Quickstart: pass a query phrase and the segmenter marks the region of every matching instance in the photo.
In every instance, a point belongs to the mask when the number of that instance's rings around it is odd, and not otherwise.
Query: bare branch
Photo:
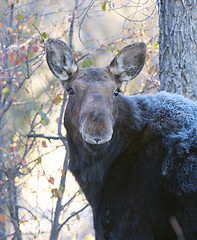
[[[75,198],[78,194],[79,193],[79,189],[69,200],[70,201],[66,202],[63,206],[62,204],[62,210],[64,210],[64,208],[65,208],[70,205],[70,204]]]
[[[34,23],[32,24],[34,27],[38,32],[42,40],[41,42],[44,42],[44,39],[40,31],[36,26]]]
[[[91,0],[90,4],[88,6],[85,10],[85,12],[80,22],[79,26],[78,35],[79,39],[83,45],[84,45],[83,41],[81,37],[81,30],[83,22],[88,13],[88,12],[95,2],[95,0]]]
[[[182,228],[181,228],[177,219],[175,216],[171,216],[170,218],[170,222],[172,226],[172,227],[174,230],[177,236],[178,240],[185,240]]]
[[[29,138],[44,138],[50,140],[62,140],[62,139],[66,140],[67,138],[63,136],[49,136],[42,134],[27,134],[26,136]]]
[[[73,35],[73,31],[75,18],[77,7],[78,9],[78,4],[79,0],[76,0],[75,3],[75,5],[73,9],[71,23],[70,24],[69,39],[69,46],[72,47]]]
[[[90,205],[88,204],[86,204],[83,208],[78,211],[74,213],[69,217],[59,226],[58,231],[58,233],[61,229],[69,220],[83,211]]]

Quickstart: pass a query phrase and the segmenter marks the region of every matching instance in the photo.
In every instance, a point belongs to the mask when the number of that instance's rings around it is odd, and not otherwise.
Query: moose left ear
[[[124,81],[129,81],[136,77],[140,72],[144,65],[146,54],[146,44],[142,42],[138,43],[136,43],[127,46],[120,51],[112,61],[110,64],[109,68],[110,72],[114,75],[116,81],[120,84]]]
[[[46,59],[49,67],[52,72],[60,81],[63,85],[67,82],[68,82],[71,76],[76,72],[78,68],[73,54],[71,50],[68,45],[64,42],[58,39],[49,38],[46,42]]]

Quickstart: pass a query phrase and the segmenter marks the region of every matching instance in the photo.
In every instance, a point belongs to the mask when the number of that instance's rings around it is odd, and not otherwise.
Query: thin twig
[[[44,38],[41,33],[39,29],[38,29],[34,23],[32,24],[34,27],[38,32],[42,40],[40,41],[43,42],[44,42]]]
[[[90,205],[88,204],[86,205],[84,206],[86,207],[84,207],[78,211],[74,213],[69,217],[59,226],[58,231],[58,233],[61,229],[69,220],[83,211]]]
[[[176,217],[175,216],[171,216],[170,218],[170,222],[172,226],[172,227],[174,230],[176,234],[178,240],[185,240],[182,228],[181,228],[179,223]]]
[[[81,28],[84,20],[88,13],[88,12],[93,5],[95,1],[96,0],[91,0],[90,4],[89,4],[85,10],[85,12],[83,16],[81,21],[80,21],[78,33],[78,36],[82,44],[84,45],[84,44],[81,37]]]
[[[69,200],[70,201],[66,202],[63,206],[62,204],[62,210],[68,206],[69,204],[70,206],[70,204],[75,198],[78,194],[79,193],[79,189]]]
[[[76,13],[76,9],[78,8],[78,4],[79,0],[76,0],[75,3],[75,5],[73,9],[71,23],[70,24],[69,39],[69,46],[72,47],[73,36],[74,26],[75,17]]]
[[[42,134],[27,134],[26,136],[29,138],[44,138],[50,140],[60,140],[65,139],[66,141],[67,138],[63,136],[50,136]]]

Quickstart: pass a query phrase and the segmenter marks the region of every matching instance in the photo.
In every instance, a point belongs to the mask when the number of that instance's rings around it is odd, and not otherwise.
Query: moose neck
[[[121,155],[129,145],[132,139],[127,136],[133,136],[142,129],[141,118],[139,111],[136,110],[136,106],[135,101],[129,101],[126,97],[122,96],[120,98],[120,103],[117,110],[120,117],[117,121],[114,127],[114,131],[112,139],[107,143],[102,146],[98,145],[90,145],[84,142],[79,132],[74,133],[68,129],[72,129],[67,125],[67,134],[70,153],[70,159],[69,168],[75,177],[90,203],[95,199],[97,193],[105,180],[105,176],[112,165],[114,163],[119,160]]]
[[[101,146],[88,146],[93,149],[89,152],[83,142],[76,143],[72,141],[74,140],[68,136],[68,141],[70,153],[70,159],[69,168],[75,177],[89,201],[90,203],[89,194],[90,190],[96,183],[96,189],[99,189],[99,186],[101,186],[104,178],[107,171],[125,146],[123,140],[120,136],[119,130],[117,129],[114,134],[112,140],[105,146],[99,147]]]

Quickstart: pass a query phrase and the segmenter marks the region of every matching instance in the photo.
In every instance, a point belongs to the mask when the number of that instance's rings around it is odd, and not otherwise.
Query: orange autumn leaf
[[[59,190],[56,188],[52,189],[51,191],[53,195],[53,197],[58,198],[58,194]]]
[[[54,181],[55,181],[53,177],[51,176],[48,180],[48,182],[52,184],[53,185],[54,185]]]
[[[2,224],[5,220],[5,215],[4,214],[0,214],[0,221]]]
[[[67,224],[66,224],[68,232],[69,230],[70,232],[70,226]]]
[[[148,69],[148,73],[151,74],[154,68],[154,66],[153,66]]]

